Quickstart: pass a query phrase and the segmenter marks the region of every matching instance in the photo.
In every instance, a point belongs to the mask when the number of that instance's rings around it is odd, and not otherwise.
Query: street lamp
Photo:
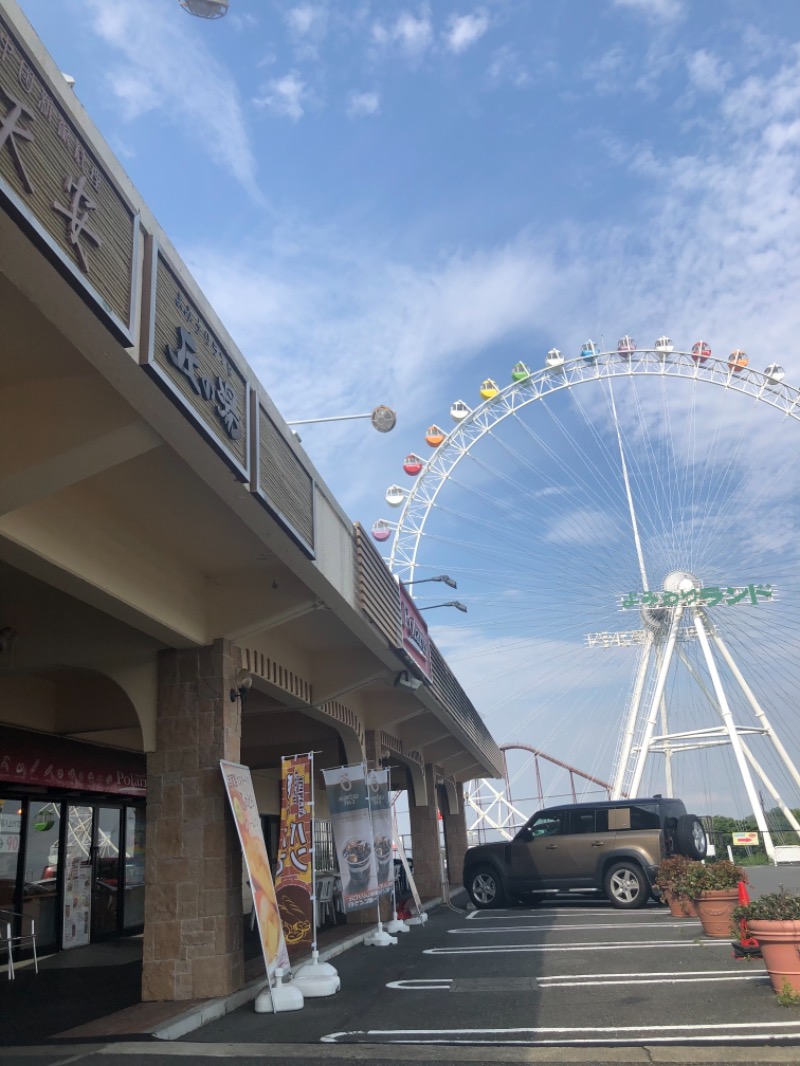
[[[459,601],[450,601],[439,604],[417,608],[419,612],[434,609],[440,607],[453,607],[462,612],[467,613],[468,609],[466,605]]]
[[[442,582],[451,588],[456,589],[457,585],[456,581],[447,575],[441,575],[422,579],[417,579],[410,581],[402,581],[399,583],[405,587],[418,583],[433,582]]]
[[[179,0],[180,6],[189,13],[195,16],[207,19],[215,19],[223,17],[227,12],[229,5],[229,0]]]
[[[369,418],[373,427],[378,431],[384,433],[389,432],[396,426],[396,413],[390,408],[384,405],[379,405],[372,412],[362,414],[287,421],[286,425],[291,426],[348,420]]]

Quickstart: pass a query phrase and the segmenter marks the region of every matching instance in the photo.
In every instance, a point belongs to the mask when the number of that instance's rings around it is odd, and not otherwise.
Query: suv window
[[[557,835],[564,832],[564,823],[567,821],[565,816],[567,812],[544,812],[533,819],[529,826],[530,834],[533,837]]]
[[[660,829],[660,817],[657,810],[633,804],[625,807],[613,808],[609,811],[609,822],[611,827],[619,831],[630,830],[643,830]]]
[[[568,813],[568,832],[571,834],[593,834],[598,831],[606,831],[601,828],[598,830],[598,824],[604,819],[607,829],[607,817],[603,819],[604,811],[591,809],[574,809]]]

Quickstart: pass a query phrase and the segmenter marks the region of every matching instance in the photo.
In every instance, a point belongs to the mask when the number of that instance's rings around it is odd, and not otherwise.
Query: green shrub
[[[689,897],[688,871],[696,862],[683,855],[675,855],[664,859],[659,866],[655,884],[662,892],[670,892],[674,898]]]
[[[715,862],[705,863],[698,861],[692,862],[686,873],[686,890],[688,895],[693,898],[706,891],[737,889],[739,882],[749,883],[746,872],[740,867],[727,860],[720,860]]]
[[[763,895],[747,904],[736,907],[733,918],[735,922],[753,920],[800,920],[800,894],[790,894],[782,892]]]

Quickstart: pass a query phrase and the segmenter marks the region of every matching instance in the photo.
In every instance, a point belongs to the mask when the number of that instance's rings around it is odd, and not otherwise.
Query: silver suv
[[[463,882],[476,908],[502,907],[517,900],[535,902],[544,891],[579,889],[603,891],[614,907],[633,909],[643,906],[653,894],[653,884],[662,858],[679,853],[696,860],[706,857],[707,839],[702,822],[696,815],[688,814],[682,801],[657,797],[555,806],[536,813],[510,842],[491,843],[469,848],[465,854]]]

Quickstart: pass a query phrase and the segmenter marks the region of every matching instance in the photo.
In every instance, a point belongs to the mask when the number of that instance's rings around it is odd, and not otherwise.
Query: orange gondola
[[[744,350],[736,349],[729,354],[728,365],[732,372],[738,373],[747,367],[749,360]]]
[[[428,429],[425,436],[426,443],[430,446],[434,448],[438,447],[444,440],[446,436],[445,431],[433,423]]]

